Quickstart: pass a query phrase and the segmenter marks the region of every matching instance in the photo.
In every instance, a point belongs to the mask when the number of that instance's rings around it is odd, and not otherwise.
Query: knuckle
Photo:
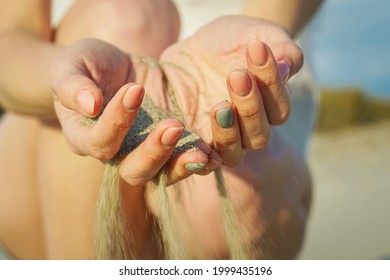
[[[144,185],[152,179],[155,175],[150,168],[146,168],[146,166],[142,164],[134,166],[134,160],[132,157],[131,159],[125,158],[122,162],[119,169],[119,174],[122,179],[128,184],[132,186],[139,186]]]
[[[166,153],[160,154],[162,153],[147,153],[146,156],[146,161],[150,163],[151,166],[161,166],[165,164],[168,158],[166,157],[170,156]]]
[[[232,167],[230,168],[237,166],[241,163],[242,163],[244,157],[244,153],[240,153],[240,155],[235,155],[234,157],[230,157],[223,160],[223,165],[227,166],[228,167]]]
[[[257,79],[258,83],[258,86],[261,92],[268,88],[279,85],[280,81],[279,79],[279,75],[275,75],[277,74],[273,71],[269,71],[269,72],[262,74],[261,78],[259,78]],[[275,69],[276,71],[276,68]]]
[[[247,107],[240,108],[238,114],[239,112],[239,116],[242,118],[250,120],[259,120],[260,118],[260,111],[258,107],[256,106],[245,106]]]
[[[232,146],[236,145],[239,141],[239,132],[234,129],[234,130],[228,132],[222,133],[214,134],[214,142],[215,142],[217,146]]]
[[[111,159],[115,156],[116,152],[112,147],[106,146],[105,147],[97,145],[92,145],[90,148],[90,150],[89,154],[93,157],[99,160],[103,161],[107,161]]]
[[[262,140],[254,141],[252,144],[251,142],[252,146],[251,148],[254,150],[259,150],[263,149],[268,145],[269,141],[268,139],[260,139]]]
[[[117,132],[121,132],[129,130],[129,129],[131,126],[132,121],[128,118],[123,118],[119,119],[113,118],[107,122],[107,124],[111,129],[112,131]]]
[[[250,143],[250,148],[254,150],[259,150],[263,149],[268,145],[269,141],[268,139],[262,138],[264,139],[260,139],[256,141],[252,141],[251,145]]]
[[[145,184],[151,179],[149,178],[141,172],[139,172],[136,174],[134,174],[134,173],[124,169],[125,168],[121,168],[119,173],[121,178],[128,184],[132,186],[140,186]]]
[[[272,125],[278,125],[282,124],[288,120],[291,110],[290,106],[286,104],[287,105],[281,106],[282,107],[278,110],[276,111],[272,111],[270,114],[266,114],[268,115],[269,123]]]
[[[255,150],[261,150],[265,148],[269,143],[271,139],[271,134],[270,130],[267,131],[262,133],[262,134],[255,137],[251,137],[244,145],[245,148]]]
[[[239,141],[240,140],[236,137],[232,137],[234,138],[227,138],[221,139],[217,142],[219,142],[219,145],[221,145],[225,147],[228,146],[236,146]]]

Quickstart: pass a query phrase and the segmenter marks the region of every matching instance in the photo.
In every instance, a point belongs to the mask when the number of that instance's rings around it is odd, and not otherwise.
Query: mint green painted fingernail
[[[190,171],[192,172],[196,172],[201,170],[205,168],[206,164],[207,163],[201,162],[198,162],[194,163],[189,163],[185,164],[185,168]]]
[[[216,120],[219,126],[223,128],[229,128],[232,126],[233,122],[233,112],[231,108],[227,107],[228,108],[224,108],[216,112]]]

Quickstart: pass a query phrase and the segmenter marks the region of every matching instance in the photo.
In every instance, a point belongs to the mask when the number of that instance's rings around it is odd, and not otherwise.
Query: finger
[[[302,50],[291,40],[287,40],[282,42],[272,45],[272,51],[276,61],[279,63],[283,60],[289,67],[289,73],[288,78],[291,78],[295,74],[302,68],[304,61],[304,55]]]
[[[197,151],[189,151],[181,153],[172,158],[169,162],[168,169],[168,184],[173,184],[178,182],[194,174],[201,175],[206,175],[210,173],[222,164],[222,160],[218,154],[214,151],[210,151],[209,154],[201,150]]]
[[[55,82],[52,86],[55,94],[54,97],[59,102],[66,108],[77,112],[87,117],[96,117],[100,112],[103,106],[104,99],[101,91],[94,81],[89,78],[87,74],[80,70],[76,69],[67,71],[73,73],[70,75],[66,75],[66,78],[53,80],[60,80],[60,82]],[[60,72],[66,71],[64,70]]]
[[[222,159],[223,164],[231,167],[235,166],[241,162],[244,154],[244,151],[242,146],[240,129],[238,120],[236,114],[234,105],[226,101],[218,104],[213,107],[210,114],[211,122],[211,127],[215,149],[218,152]]]
[[[277,125],[286,121],[290,113],[290,100],[285,87],[285,82],[290,74],[289,66],[286,61],[281,61],[280,66],[276,61],[270,49],[266,44],[256,40],[253,40],[248,43],[247,50],[247,56],[248,70],[255,75],[257,85],[261,93],[264,105],[270,125]]]
[[[177,142],[184,131],[184,127],[183,123],[177,120],[171,119],[162,121],[148,136],[145,141],[124,158],[121,164],[120,173],[122,178],[129,184],[133,186],[140,186],[145,184],[156,176],[161,168],[164,166],[170,157],[175,147]]]
[[[177,155],[171,160],[171,156],[175,148],[178,141],[184,130],[184,125],[178,120],[171,119],[162,121],[148,136],[143,143],[130,153],[122,162],[120,170],[121,177],[129,184],[133,186],[139,186],[144,185],[151,180],[154,179],[163,166],[169,161],[168,172],[168,185],[183,179],[199,171],[207,166],[208,158],[207,154],[201,150],[190,152],[185,152]]]
[[[196,174],[201,175],[207,175],[214,171],[219,167],[222,165],[222,159],[218,152],[212,149],[208,155],[209,160],[208,161],[207,166],[203,169],[197,172]]]
[[[96,123],[92,128],[88,136],[84,142],[89,155],[90,155],[101,160],[107,160],[113,157],[118,151],[124,139],[134,120],[141,105],[144,94],[144,89],[142,85],[138,84],[127,84],[118,90],[118,91],[107,105],[102,114]]]
[[[96,121],[83,120],[78,113],[64,107],[57,102],[55,102],[56,111],[60,118],[62,129],[69,145],[70,149],[77,154],[82,155],[88,155],[100,160],[105,161],[111,159],[118,151],[125,136],[130,128],[132,123],[135,118],[144,95],[144,89],[142,85],[136,84],[127,84],[121,88],[107,105],[101,117]]]
[[[255,78],[249,71],[243,70],[237,70],[230,73],[227,80],[228,88],[231,100],[236,109],[236,114],[240,129],[242,147],[256,150],[264,148],[267,145],[271,135],[271,130],[263,102],[262,96],[257,86]]]

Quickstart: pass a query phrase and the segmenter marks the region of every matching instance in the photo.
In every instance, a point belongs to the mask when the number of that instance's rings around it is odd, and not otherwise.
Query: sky
[[[369,94],[390,99],[390,0],[325,0],[323,5],[307,32],[310,38],[312,65],[318,84],[322,86],[340,87],[359,86]]]

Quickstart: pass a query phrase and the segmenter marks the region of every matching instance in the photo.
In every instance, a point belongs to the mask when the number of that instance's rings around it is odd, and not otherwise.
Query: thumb
[[[90,117],[96,117],[100,112],[102,108],[103,104],[103,95],[101,89],[97,86],[95,82],[86,75],[82,73],[76,73],[65,76],[66,77],[59,80],[59,82],[54,82],[52,87],[54,91],[55,96],[55,100],[65,107],[69,109],[77,112],[85,116]]]

